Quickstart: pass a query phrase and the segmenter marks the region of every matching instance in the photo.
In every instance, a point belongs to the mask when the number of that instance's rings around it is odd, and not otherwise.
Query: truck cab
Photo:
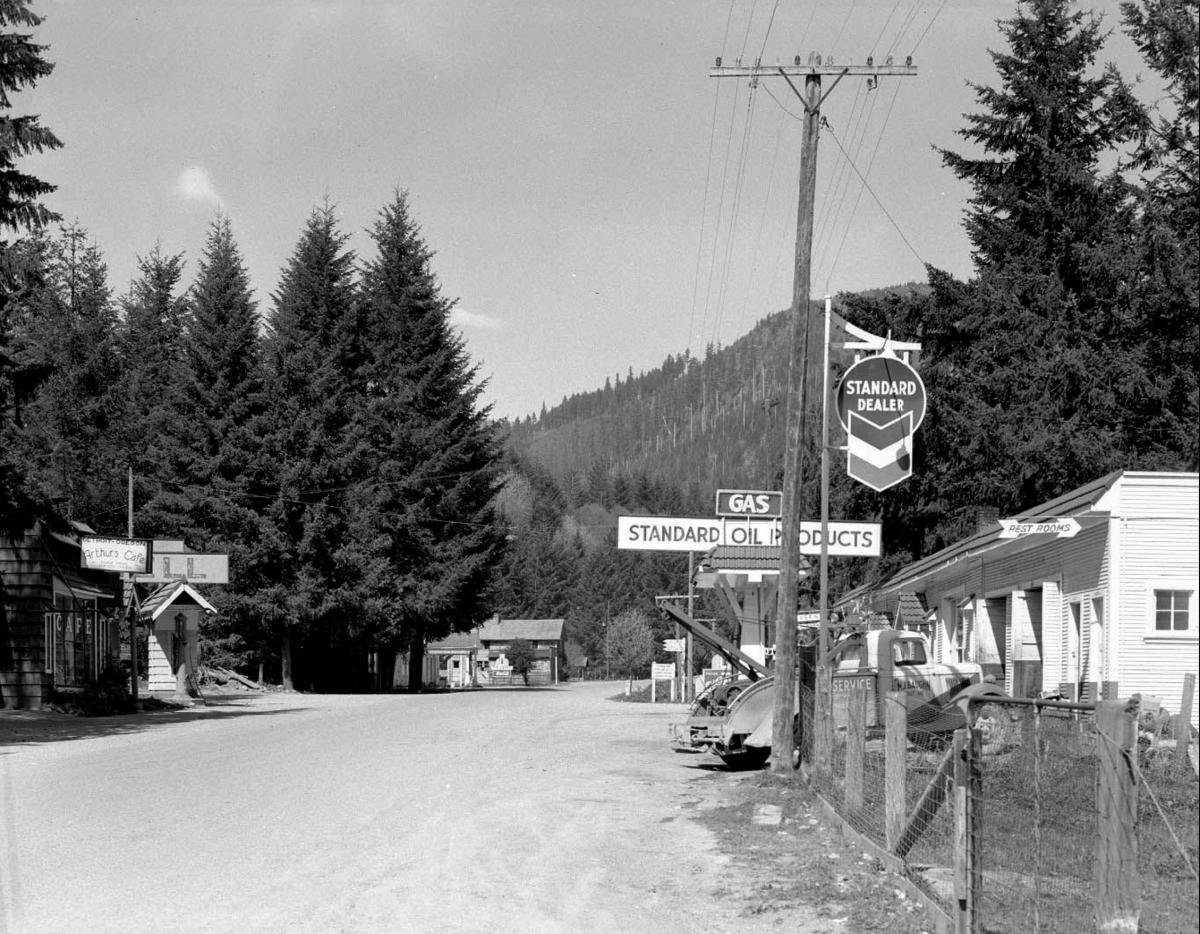
[[[946,732],[965,725],[964,713],[952,701],[965,689],[984,680],[981,667],[973,663],[938,663],[932,661],[929,643],[924,635],[916,632],[878,629],[850,633],[837,642],[826,657],[832,676],[834,722],[837,727],[847,726],[851,692],[861,691],[867,694],[867,727],[882,726],[884,716],[883,703],[888,692],[901,691],[905,693],[908,723],[912,731]]]

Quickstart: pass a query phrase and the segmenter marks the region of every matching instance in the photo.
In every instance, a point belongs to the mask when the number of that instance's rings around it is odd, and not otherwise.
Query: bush
[[[84,716],[108,716],[135,712],[125,673],[116,668],[108,667],[94,680],[87,683],[81,692],[75,695],[76,712]]]

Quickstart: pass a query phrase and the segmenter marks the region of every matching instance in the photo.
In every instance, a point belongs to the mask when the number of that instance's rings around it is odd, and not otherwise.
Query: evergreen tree
[[[371,232],[377,253],[363,271],[363,330],[365,354],[358,386],[363,398],[358,419],[360,443],[369,447],[377,472],[362,487],[358,546],[370,559],[377,620],[384,645],[408,644],[411,690],[418,690],[425,642],[471,627],[488,614],[488,596],[505,537],[492,510],[499,487],[500,444],[480,398],[483,387],[449,318],[454,303],[444,297],[429,264],[432,256],[410,214],[406,194],[399,193],[381,210]]]
[[[312,212],[286,267],[274,298],[266,344],[266,420],[263,431],[266,449],[261,468],[270,472],[271,496],[260,556],[262,574],[274,583],[259,595],[263,614],[280,636],[284,686],[295,687],[294,650],[298,639],[308,638],[326,649],[343,646],[351,633],[347,622],[362,610],[362,567],[349,552],[351,487],[362,478],[348,430],[359,409],[351,386],[361,364],[352,253],[345,249],[346,237],[338,229],[333,210],[328,204]]]
[[[188,503],[178,484],[187,441],[181,416],[185,370],[182,326],[187,302],[180,289],[184,261],[182,254],[166,255],[157,243],[147,256],[138,258],[138,274],[122,301],[123,315],[120,330],[122,409],[116,437],[134,476],[135,532],[142,536],[180,535]]]
[[[976,279],[963,284],[936,270],[929,271],[934,296],[921,323],[923,371],[929,394],[929,417],[917,443],[924,451],[919,499],[938,504],[951,537],[970,530],[976,506],[993,505],[1007,511],[1041,501],[1126,464],[1131,399],[1136,392],[1136,360],[1123,347],[1122,295],[1126,287],[1133,216],[1128,188],[1117,173],[1101,174],[1099,161],[1135,136],[1142,122],[1132,94],[1111,67],[1093,77],[1091,73],[1104,40],[1099,17],[1069,11],[1069,0],[1032,0],[1001,26],[1010,50],[991,54],[1001,81],[998,87],[973,86],[982,111],[968,116],[960,135],[983,151],[969,156],[942,150],[944,163],[974,188],[965,226],[974,248]]]
[[[58,240],[35,240],[43,282],[32,298],[32,312],[19,332],[25,360],[48,374],[26,408],[24,429],[13,441],[13,449],[28,466],[31,481],[40,498],[53,503],[66,517],[83,520],[97,528],[119,529],[124,515],[124,457],[111,439],[120,404],[113,378],[119,372],[116,342],[118,320],[107,279],[107,269],[98,248],[87,241],[87,233],[76,224],[64,229]]]
[[[34,43],[29,32],[40,24],[41,18],[29,10],[27,0],[0,0],[0,231],[37,230],[59,218],[40,201],[56,187],[18,169],[18,160],[31,154],[61,148],[61,142],[32,115],[12,116],[12,95],[33,86],[52,72],[54,66],[43,57],[47,47]],[[40,284],[36,251],[30,251],[19,240],[0,239],[0,439],[7,442],[0,445],[0,524],[13,532],[22,529],[32,517],[36,508],[27,488],[24,465],[15,457],[7,440],[18,426],[20,403],[44,371],[21,360],[14,344],[14,330],[31,312],[27,301]]]
[[[210,227],[185,319],[185,369],[183,420],[188,441],[184,478],[190,507],[186,534],[190,545],[200,550],[228,553],[237,574],[228,587],[216,595],[221,610],[209,633],[211,650],[220,650],[223,664],[249,665],[271,654],[260,621],[263,614],[258,597],[270,584],[263,572],[261,548],[264,505],[269,491],[260,438],[263,421],[263,387],[259,322],[245,267],[228,218],[219,216]]]
[[[1131,443],[1152,453],[1148,466],[1197,468],[1200,463],[1200,398],[1196,361],[1200,353],[1200,167],[1197,124],[1200,119],[1200,4],[1193,0],[1147,0],[1143,5],[1121,4],[1126,26],[1148,63],[1166,84],[1167,109],[1160,102],[1147,117],[1148,129],[1133,163],[1142,170],[1144,182],[1132,265],[1135,272],[1129,291],[1128,331],[1138,354],[1137,406],[1130,423],[1137,428]]]

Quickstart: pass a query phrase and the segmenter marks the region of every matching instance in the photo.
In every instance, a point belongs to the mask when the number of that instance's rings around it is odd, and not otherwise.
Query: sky
[[[24,160],[22,168],[59,187],[44,203],[87,231],[108,262],[111,286],[121,296],[152,249],[184,254],[189,284],[218,211],[230,219],[262,315],[269,315],[279,278],[313,209],[329,202],[358,257],[371,258],[367,230],[398,189],[406,191],[444,295],[457,301],[453,316],[495,416],[516,418],[661,364],[667,356],[729,344],[791,302],[800,144],[799,102],[785,81],[709,77],[715,59],[790,63],[815,51],[839,64],[912,56],[916,77],[842,79],[821,106],[828,124],[819,141],[812,286],[814,296],[923,280],[925,262],[964,276],[972,269],[961,218],[969,190],[942,166],[935,146],[968,151],[956,132],[976,106],[969,83],[996,83],[988,48],[1004,48],[995,23],[1014,14],[1016,0],[791,0],[157,0],[31,0],[44,22],[33,33],[56,68],[36,87],[14,97],[13,114],[34,113],[64,142],[63,149]],[[1114,36],[1106,54],[1131,79],[1143,69],[1119,28],[1115,0],[1095,0]]]

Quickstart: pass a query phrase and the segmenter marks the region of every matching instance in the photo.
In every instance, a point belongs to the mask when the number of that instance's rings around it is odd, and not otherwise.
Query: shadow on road
[[[207,706],[153,711],[108,717],[85,717],[46,711],[0,710],[0,755],[6,754],[4,748],[144,732],[175,724],[198,720],[217,720],[299,713],[306,709],[302,706],[281,708],[257,709],[251,700],[240,698],[218,698],[208,700]]]

